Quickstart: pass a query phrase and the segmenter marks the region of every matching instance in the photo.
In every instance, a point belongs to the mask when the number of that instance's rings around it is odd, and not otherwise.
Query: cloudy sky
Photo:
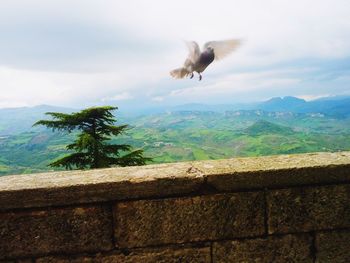
[[[77,0],[1,0],[0,8],[0,107],[30,106],[44,104],[77,107],[100,105],[116,105],[128,107],[141,107],[180,104],[195,102],[215,104],[256,101],[278,96],[292,95],[307,99],[333,95],[350,95],[350,0],[240,0],[190,1],[186,0],[168,1]],[[244,40],[244,44],[228,58],[212,65],[205,71],[201,83],[197,79],[175,80],[170,78],[169,71],[181,65],[188,54],[183,40],[196,40],[201,45],[210,40],[218,40],[238,37]]]

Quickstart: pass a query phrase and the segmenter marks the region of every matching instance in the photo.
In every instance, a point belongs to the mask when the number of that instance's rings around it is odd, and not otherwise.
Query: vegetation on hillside
[[[129,119],[124,121],[134,128],[110,140],[111,144],[127,144],[137,148],[142,148],[148,156],[152,156],[155,163],[195,160],[229,158],[239,156],[255,156],[292,153],[301,153],[323,151],[337,151],[350,150],[350,118],[338,118],[328,117],[322,114],[298,114],[287,112],[268,112],[253,110],[235,111],[223,113],[190,111],[168,113],[151,115]],[[28,173],[48,170],[47,164],[68,154],[64,146],[71,143],[78,133],[74,131],[69,134],[58,132],[53,133],[47,129],[42,131],[26,132],[12,136],[4,136],[0,138],[0,174]]]
[[[35,123],[34,126],[43,125],[55,131],[65,131],[69,133],[76,131],[80,131],[72,143],[68,144],[65,149],[72,152],[48,164],[53,167],[64,167],[67,169],[80,168],[78,169],[93,168],[102,168],[114,166],[121,166],[144,165],[150,158],[143,157],[143,150],[140,149],[132,151],[132,147],[128,144],[113,144],[109,142],[113,136],[120,136],[128,127],[128,125],[122,125],[118,126],[114,125],[116,121],[112,113],[117,107],[106,106],[104,107],[94,107],[83,110],[79,112],[67,114],[68,113],[49,112],[45,114],[52,116],[52,120],[41,120]]]

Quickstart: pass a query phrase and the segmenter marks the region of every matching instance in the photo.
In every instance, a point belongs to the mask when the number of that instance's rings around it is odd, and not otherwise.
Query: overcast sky
[[[0,107],[28,106],[46,104],[75,107],[83,107],[96,105],[145,106],[180,104],[195,102],[215,104],[256,101],[278,96],[292,95],[307,99],[331,95],[350,95],[350,0],[344,0],[233,0],[197,1],[179,0],[175,1],[115,0],[76,1],[54,0],[1,0],[0,8]],[[203,80],[199,83],[198,78],[182,80],[171,79],[168,71],[182,65],[187,54],[183,40],[195,40],[202,46],[206,41],[239,38],[244,40],[244,44],[234,53],[225,59],[209,66],[203,75]]]

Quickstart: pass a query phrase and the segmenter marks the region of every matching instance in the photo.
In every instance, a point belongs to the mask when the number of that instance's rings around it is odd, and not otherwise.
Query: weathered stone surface
[[[287,262],[313,263],[313,258],[310,250],[311,246],[311,237],[307,235],[300,235],[296,236],[292,235],[285,235],[287,236],[275,237],[270,237],[266,239],[258,239],[234,241],[216,242],[213,245],[213,262],[218,263],[236,262],[253,263],[264,263],[276,262],[280,263]]]
[[[114,168],[83,171],[56,172],[39,174],[7,176],[0,177],[0,210],[19,208],[40,207],[88,203],[115,200],[135,199],[140,198],[177,196],[195,192],[208,184],[221,191],[234,191],[239,190],[273,188],[301,185],[350,182],[350,152],[342,152],[338,153],[320,153],[272,156],[253,158],[238,158],[225,160],[155,165],[150,165],[139,167]]]
[[[85,206],[87,207],[67,208],[55,208],[44,210],[20,211],[4,213],[0,213],[0,259],[22,257],[29,257],[33,255],[40,255],[50,253],[76,253],[88,251],[104,251],[113,248],[113,244],[112,240],[113,234],[111,208],[102,206]]]
[[[31,263],[35,262],[31,259],[20,259],[16,260],[3,260],[5,261],[0,260],[0,263]]]
[[[268,223],[269,233],[284,233],[303,232],[317,230],[350,227],[350,184],[343,185],[316,187],[307,187],[301,188],[270,191],[267,196],[268,216]]]
[[[73,258],[53,257],[49,257],[38,259],[35,263],[81,263],[79,262],[88,263],[140,263],[138,262],[147,263],[177,263],[181,262],[192,263],[211,263],[210,249],[208,246],[203,248],[192,248],[174,249],[170,248],[141,250],[132,251],[129,255],[124,255],[121,253],[115,253],[107,255],[98,255],[93,257],[89,256]]]
[[[254,189],[275,188],[291,186],[311,185],[316,184],[350,182],[350,152],[342,152],[340,153],[316,153],[272,156],[226,159],[228,160],[205,161],[193,162],[193,166],[207,176],[209,184],[218,190],[223,191],[232,191],[248,189]]]
[[[264,262],[308,262],[311,250],[316,254],[318,262],[349,262],[349,235],[350,221],[350,153],[323,153],[300,155],[274,156],[257,158],[240,158],[229,160],[197,162],[109,169],[0,177],[0,245],[0,263],[28,263],[37,257],[39,262],[210,262],[210,248],[180,247],[182,243],[192,243],[198,246],[209,246],[208,242],[214,242],[214,252],[217,262]],[[309,234],[295,234],[295,232],[316,232],[315,244],[310,245]],[[113,223],[111,209],[106,205],[96,205],[96,202],[115,203]],[[243,191],[239,193],[215,194],[214,187],[221,191]],[[280,235],[261,238],[267,228],[269,233]],[[266,211],[264,193],[258,191],[267,188]],[[74,207],[52,208],[66,204],[74,204]],[[115,244],[125,253],[114,251]],[[332,186],[318,186],[325,183],[337,183]],[[144,246],[162,246],[153,250]],[[225,253],[233,259],[223,258]],[[255,192],[243,192],[252,188]],[[236,238],[241,240],[222,241]],[[82,203],[95,203],[89,206]],[[27,207],[46,207],[31,209]],[[152,200],[134,200],[147,198]],[[299,188],[286,189],[291,186]],[[294,235],[279,236],[290,233]]]
[[[249,193],[227,194],[181,198],[174,198],[158,200],[148,200],[124,202],[117,203],[114,210],[115,218],[115,238],[116,242],[119,247],[141,247],[160,244],[177,243],[212,240],[227,238],[242,237],[246,237],[264,234],[264,196],[262,192]]]
[[[15,208],[38,207],[43,207],[51,205],[61,205],[87,203],[114,200],[142,198],[148,197],[177,195],[194,192],[198,189],[203,181],[203,175],[192,169],[190,163],[178,163],[174,164],[167,164],[105,169],[100,169],[84,171],[72,171],[24,175],[6,176],[0,177],[0,210]]]
[[[316,252],[317,250],[316,259],[316,263],[327,263],[325,262],[334,263],[350,263],[350,230],[342,230],[340,231],[333,231],[321,232],[316,234]]]

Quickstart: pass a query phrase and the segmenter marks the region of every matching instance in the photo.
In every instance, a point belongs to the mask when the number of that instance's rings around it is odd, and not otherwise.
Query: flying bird
[[[185,61],[183,67],[178,68],[171,71],[170,75],[176,79],[183,78],[188,76],[192,79],[194,75],[193,71],[199,73],[199,80],[203,79],[201,74],[214,60],[216,61],[221,59],[225,57],[235,50],[241,43],[241,40],[235,39],[229,39],[231,40],[216,41],[212,41],[205,43],[201,52],[198,43],[194,41],[186,42],[189,52],[188,58]]]

